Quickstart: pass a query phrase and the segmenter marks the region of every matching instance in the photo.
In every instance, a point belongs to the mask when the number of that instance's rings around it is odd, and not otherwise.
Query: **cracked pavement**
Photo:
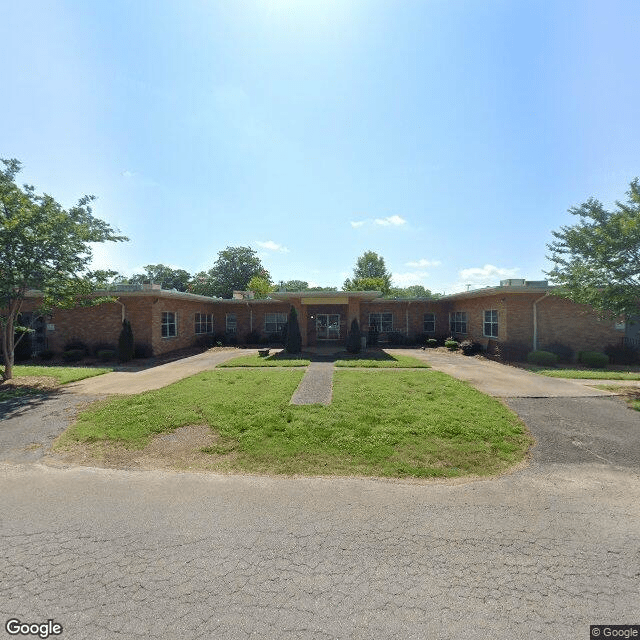
[[[500,478],[461,483],[339,478],[281,478],[115,470],[78,467],[54,468],[37,462],[0,464],[2,511],[0,613],[2,624],[11,617],[31,622],[53,619],[65,627],[61,638],[85,639],[324,638],[435,638],[440,639],[589,638],[589,624],[637,624],[640,620],[640,416],[617,398],[524,398],[505,400],[526,421],[537,441],[530,464]]]

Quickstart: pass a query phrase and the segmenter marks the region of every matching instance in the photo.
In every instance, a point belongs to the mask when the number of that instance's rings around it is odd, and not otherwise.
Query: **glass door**
[[[316,319],[316,336],[318,340],[338,340],[340,337],[340,314],[317,314]]]

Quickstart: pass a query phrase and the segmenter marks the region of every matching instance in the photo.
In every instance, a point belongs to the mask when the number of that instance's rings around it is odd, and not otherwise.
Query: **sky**
[[[361,254],[370,249],[383,257],[397,287],[418,284],[441,294],[494,285],[504,278],[544,279],[551,265],[545,257],[552,230],[578,221],[567,210],[593,196],[612,208],[640,172],[640,3],[636,0],[512,0],[155,0],[31,1],[0,0],[0,38],[5,56],[0,77],[0,157],[20,159],[24,168],[18,178],[70,207],[84,194],[95,194],[94,215],[112,224],[131,240],[95,246],[93,267],[114,269],[125,275],[141,272],[144,265],[162,263],[194,273],[209,269],[226,246],[251,246],[276,282],[299,278],[313,285],[341,287]]]

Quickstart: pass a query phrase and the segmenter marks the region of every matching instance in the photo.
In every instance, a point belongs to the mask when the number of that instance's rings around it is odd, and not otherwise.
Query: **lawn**
[[[310,362],[309,358],[302,358],[298,355],[294,355],[283,353],[278,353],[268,356],[262,357],[257,354],[236,357],[217,366],[219,367],[304,367],[308,366]]]
[[[362,368],[430,368],[430,365],[423,361],[410,356],[400,355],[393,355],[374,352],[375,353],[350,356],[344,356],[335,362],[335,367]]]
[[[540,367],[533,365],[528,365],[526,369],[535,373],[551,377],[574,379],[591,379],[614,380],[640,380],[640,371],[600,369],[575,369],[565,368],[551,369]]]
[[[448,477],[495,474],[522,460],[532,441],[519,419],[500,402],[478,392],[466,384],[433,370],[366,373],[344,369],[335,372],[332,405],[292,406],[288,402],[304,374],[303,370],[223,370],[215,369],[152,392],[102,401],[79,415],[78,420],[56,445],[63,449],[66,443],[111,441],[132,448],[143,448],[154,435],[189,425],[208,425],[218,437],[216,444],[205,449],[211,456],[210,469],[226,472],[246,472],[276,474],[384,476],[391,477]]]
[[[26,377],[52,377],[60,384],[64,384],[104,374],[112,371],[112,368],[73,367],[49,366],[15,365],[13,370],[15,378]]]
[[[627,386],[605,385],[595,385],[597,388],[616,392],[628,403],[631,408],[637,411],[640,411],[640,388]]]

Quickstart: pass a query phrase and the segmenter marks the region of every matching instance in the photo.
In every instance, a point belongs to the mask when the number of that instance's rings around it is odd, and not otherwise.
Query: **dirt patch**
[[[204,447],[213,447],[220,444],[220,437],[212,432],[207,425],[188,425],[169,433],[158,434],[142,449],[129,449],[118,443],[101,442],[97,443],[63,443],[58,449],[54,444],[54,451],[47,457],[46,462],[55,466],[70,464],[122,469],[211,469],[219,467],[219,463],[230,459],[234,454],[216,455],[200,451]]]
[[[26,376],[22,377],[13,378],[9,381],[4,382],[0,384],[0,390],[6,390],[26,387],[41,391],[52,391],[60,386],[56,379],[54,377],[44,376]]]

